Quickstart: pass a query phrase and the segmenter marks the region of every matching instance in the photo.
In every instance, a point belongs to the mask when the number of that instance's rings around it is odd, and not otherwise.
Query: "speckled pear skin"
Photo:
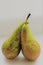
[[[21,41],[21,29],[23,25],[25,22],[23,22],[20,24],[19,25],[8,38],[3,44],[2,47],[2,51],[5,57],[9,59],[14,59],[16,57],[18,57],[16,56],[20,53],[21,47],[21,43],[20,45]]]
[[[38,42],[36,41],[31,32],[29,24],[27,24],[27,23],[23,25],[21,32],[21,42],[22,48],[22,52],[26,59],[31,60],[32,61],[37,59],[40,54],[40,46]]]

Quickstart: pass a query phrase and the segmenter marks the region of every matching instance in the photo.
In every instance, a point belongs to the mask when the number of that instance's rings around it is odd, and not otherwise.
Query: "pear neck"
[[[28,25],[27,30],[27,37],[29,37],[29,39],[34,39],[34,38],[31,31],[30,26],[27,24]]]

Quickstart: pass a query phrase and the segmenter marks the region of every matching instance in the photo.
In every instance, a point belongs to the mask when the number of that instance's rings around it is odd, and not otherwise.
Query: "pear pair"
[[[30,29],[29,25],[27,21],[30,15],[31,14],[29,14],[26,19],[23,23],[20,23],[22,24],[18,26],[11,35],[4,43],[2,46],[2,51],[5,56],[9,59],[14,59],[16,56],[17,58],[17,56],[20,52],[21,48],[22,50],[22,52],[25,57],[29,60],[33,60],[37,59],[38,55],[39,57],[40,51],[40,46],[38,42],[36,41],[31,32]]]

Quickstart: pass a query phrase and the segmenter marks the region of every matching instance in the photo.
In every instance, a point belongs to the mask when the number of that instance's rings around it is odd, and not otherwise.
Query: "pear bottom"
[[[10,51],[2,50],[3,53],[5,57],[9,59],[13,59],[18,56],[18,55],[20,51],[19,52],[17,51]]]
[[[29,61],[33,61],[37,59],[40,54],[40,47],[37,41],[31,40],[29,40],[27,44],[23,43],[25,44],[22,44],[22,52],[26,59],[31,60]],[[33,45],[34,47],[33,48],[26,45],[30,44],[29,43],[33,44],[31,46]]]

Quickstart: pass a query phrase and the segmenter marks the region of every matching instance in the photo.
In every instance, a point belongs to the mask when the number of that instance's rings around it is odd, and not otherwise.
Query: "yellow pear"
[[[40,46],[38,42],[37,42],[32,34],[31,29],[30,31],[30,27],[27,21],[30,15],[31,14],[29,14],[26,19],[25,22],[27,23],[22,26],[21,35],[21,39],[22,51],[23,55],[29,60],[36,60],[40,53]]]

